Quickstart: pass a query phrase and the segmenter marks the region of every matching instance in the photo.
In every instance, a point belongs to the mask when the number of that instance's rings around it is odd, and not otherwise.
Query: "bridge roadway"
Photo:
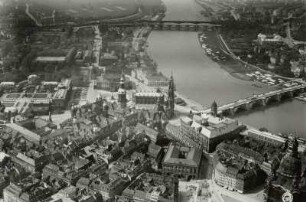
[[[176,20],[174,21],[144,21],[124,22],[102,22],[99,24],[109,27],[139,27],[148,26],[152,28],[154,30],[170,30],[181,31],[179,30],[188,31],[197,31],[204,30],[208,28],[213,28],[222,26],[218,22],[204,21],[180,21]]]
[[[251,96],[247,98],[238,100],[234,102],[227,104],[218,107],[218,114],[230,115],[234,115],[236,113],[240,110],[248,111],[256,106],[265,106],[271,102],[269,101],[273,101],[280,102],[282,99],[287,98],[291,98],[300,94],[301,93],[305,92],[306,88],[306,83],[300,83],[302,84],[296,86],[285,88],[284,88],[280,90],[271,91],[267,93],[256,95]],[[212,109],[208,109],[206,110],[200,111],[200,113],[205,114],[210,113]]]
[[[68,24],[66,23],[54,25],[44,25],[41,27],[51,27],[66,26],[70,26],[74,28],[74,29],[78,29],[82,27],[87,27],[96,26],[100,25],[106,27],[104,28],[113,27],[150,27],[154,30],[168,30],[181,31],[179,30],[186,31],[201,31],[207,29],[215,28],[221,26],[221,22],[215,21],[184,21],[180,20],[170,21],[158,21],[144,20],[141,20],[137,21],[120,21],[116,22],[100,21],[94,21],[86,23],[77,23],[79,24],[74,23]]]

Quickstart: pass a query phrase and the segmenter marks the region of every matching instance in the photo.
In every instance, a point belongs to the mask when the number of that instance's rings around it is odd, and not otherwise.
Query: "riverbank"
[[[185,101],[186,105],[181,107],[190,108],[190,110],[195,111],[199,111],[204,110],[204,107],[199,103],[189,98],[181,93],[177,91],[176,90],[175,95],[179,98],[180,98]]]
[[[204,51],[207,56],[215,62],[219,64],[220,67],[226,71],[232,76],[238,79],[244,80],[247,81],[251,81],[250,76],[249,78],[246,74],[251,72],[253,70],[248,67],[242,64],[231,57],[227,50],[227,49],[220,39],[217,32],[213,31],[206,31],[208,32],[199,33],[198,35],[198,39],[201,47]]]
[[[262,88],[269,86],[273,86],[279,89],[289,87],[290,83],[297,81],[290,78],[281,76],[269,71],[261,69],[261,68],[254,65],[249,64],[236,56],[228,46],[221,35],[214,31],[207,31],[199,34],[199,42],[206,55],[215,62],[218,63],[221,68],[229,73],[234,78],[246,81],[253,82],[253,86],[257,87]]]
[[[205,54],[211,59],[218,64],[221,68],[227,72],[233,77],[237,79],[252,82],[252,86],[260,88],[263,88],[267,86],[261,82],[255,80],[251,78],[248,74],[252,73],[257,70],[257,69],[244,65],[240,62],[236,60],[231,57],[230,53],[228,53],[226,45],[224,44],[217,33],[213,31],[207,31],[209,32],[199,33],[198,38],[202,49],[204,49]]]
[[[299,96],[295,98],[295,99],[305,103],[306,105],[306,93],[302,94]]]

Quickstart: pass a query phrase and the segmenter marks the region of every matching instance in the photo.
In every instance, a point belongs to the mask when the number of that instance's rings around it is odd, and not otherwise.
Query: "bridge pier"
[[[254,106],[255,105],[261,107],[267,106],[266,105],[266,100],[265,98],[261,98],[257,100],[254,100],[248,103],[247,110],[251,110]]]
[[[163,26],[160,22],[160,24],[158,24],[158,30],[163,30]]]
[[[279,93],[272,95],[265,98],[265,102],[267,105],[270,101],[274,100],[272,101],[280,102],[282,97],[283,96]]]
[[[232,107],[229,109],[230,115],[235,115],[236,111],[234,107]]]
[[[259,101],[262,106],[266,106],[266,99],[260,99],[260,101]]]
[[[194,31],[202,31],[200,30],[198,25],[196,25],[193,27]]]
[[[244,104],[244,108],[247,112],[248,111],[252,109],[253,103],[251,102]]]
[[[293,96],[294,97],[299,95],[303,93],[304,93],[304,88],[299,88],[301,89],[298,89],[292,92]]]
[[[294,97],[294,92],[292,91],[288,91],[287,94],[290,98]],[[287,93],[283,94],[284,95]]]

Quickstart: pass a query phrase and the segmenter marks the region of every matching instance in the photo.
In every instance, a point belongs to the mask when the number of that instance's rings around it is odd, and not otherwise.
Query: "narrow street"
[[[30,7],[28,3],[26,3],[26,10],[25,11],[28,16],[33,20],[38,27],[41,27],[43,25],[39,22],[38,21],[30,12]]]

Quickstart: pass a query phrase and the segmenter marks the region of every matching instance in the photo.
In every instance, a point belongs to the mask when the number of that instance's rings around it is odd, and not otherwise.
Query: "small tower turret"
[[[214,101],[211,106],[211,115],[213,116],[217,116],[218,112],[218,107],[216,102]]]

